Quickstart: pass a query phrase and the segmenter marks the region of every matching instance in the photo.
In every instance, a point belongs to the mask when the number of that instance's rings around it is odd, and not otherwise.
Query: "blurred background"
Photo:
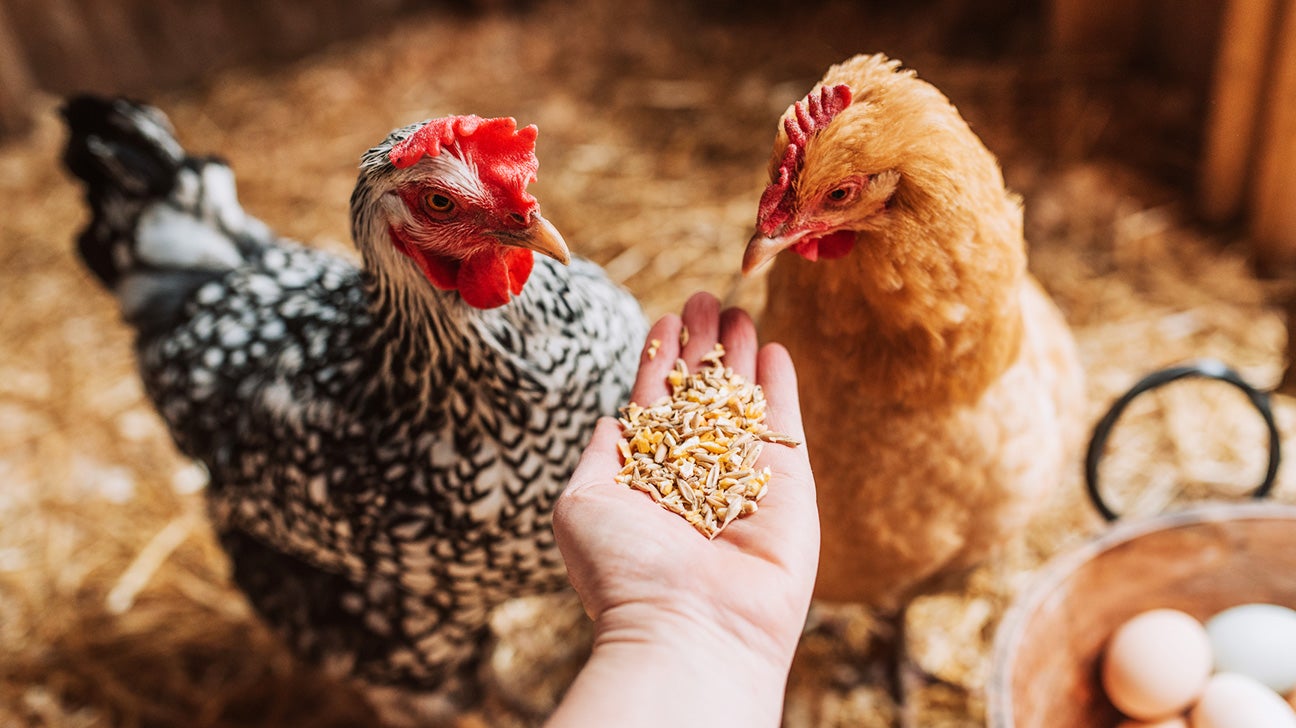
[[[1296,254],[1296,0],[923,0],[912,2],[820,0],[323,0],[0,0],[0,587],[0,726],[353,726],[373,721],[355,695],[293,662],[228,583],[228,566],[203,518],[203,472],[180,458],[142,391],[115,304],[73,257],[73,240],[85,218],[78,189],[60,170],[59,96],[75,90],[122,92],[149,99],[170,115],[186,148],[225,155],[237,172],[244,207],[285,235],[349,256],[347,205],[359,154],[396,126],[443,114],[509,115],[539,126],[540,180],[532,189],[576,253],[601,263],[656,316],[676,309],[699,288],[761,310],[763,284],[734,277],[755,216],[778,116],[834,63],[861,52],[891,54],[943,90],[1002,161],[1008,185],[1024,196],[1032,267],[1074,326],[1086,367],[1093,420],[1146,370],[1191,358],[1218,356],[1263,388],[1283,380]],[[923,676],[906,709],[923,726],[982,726],[990,641],[1004,609],[1046,559],[1104,530],[1084,499],[1079,462],[1025,539],[953,592],[922,597],[908,612],[910,654]],[[1186,382],[1139,401],[1120,422],[1103,472],[1119,505],[1137,517],[1212,495],[1240,494],[1262,478],[1265,428],[1236,390]],[[588,638],[580,606],[561,596],[507,604],[495,617],[497,644],[484,670],[487,698],[463,726],[539,725],[581,663]],[[814,611],[788,689],[786,726],[888,726],[899,712],[863,664],[874,626],[864,611],[841,608]],[[1285,466],[1275,498],[1296,502],[1296,482]],[[1278,397],[1279,423],[1290,433],[1296,407]]]

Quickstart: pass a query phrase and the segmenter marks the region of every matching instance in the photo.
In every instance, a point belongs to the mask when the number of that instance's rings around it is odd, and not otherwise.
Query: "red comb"
[[[525,191],[527,185],[536,180],[538,164],[534,149],[538,131],[534,124],[517,130],[516,120],[507,117],[486,119],[473,115],[447,117],[430,121],[393,146],[389,154],[390,161],[398,169],[408,168],[426,156],[438,156],[443,148],[457,147],[456,154],[474,164],[483,183],[497,197],[497,201],[513,210],[527,214],[536,204],[535,198]]]
[[[761,196],[758,213],[758,228],[763,235],[771,235],[791,217],[794,200],[790,184],[804,162],[804,152],[808,140],[828,125],[835,116],[850,105],[852,98],[849,86],[842,84],[831,87],[824,86],[794,104],[792,108],[793,113],[783,123],[789,142],[779,167],[775,172],[774,179]]]

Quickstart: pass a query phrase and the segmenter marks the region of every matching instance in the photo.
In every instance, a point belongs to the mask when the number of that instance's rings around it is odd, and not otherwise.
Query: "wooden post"
[[[1255,240],[1258,262],[1266,272],[1290,279],[1296,276],[1296,109],[1291,108],[1296,104],[1296,0],[1283,0],[1280,15],[1282,19],[1273,54],[1273,69],[1266,94],[1267,108],[1258,145],[1255,187],[1253,194],[1252,236]],[[1296,294],[1291,294],[1284,303],[1288,336],[1286,367],[1277,391],[1296,396]]]
[[[1267,110],[1264,117],[1258,149],[1254,201],[1253,233],[1261,260],[1266,266],[1276,270],[1296,271],[1296,0],[1283,0],[1282,20],[1275,44],[1273,72],[1267,95]]]
[[[1263,106],[1261,101],[1269,74],[1275,22],[1278,16],[1279,0],[1229,0],[1226,5],[1210,100],[1202,165],[1198,191],[1202,215],[1208,220],[1219,223],[1236,218],[1243,210],[1252,173]]]

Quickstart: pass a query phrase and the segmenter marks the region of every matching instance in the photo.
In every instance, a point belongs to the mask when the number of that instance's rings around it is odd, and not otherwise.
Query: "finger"
[[[768,344],[760,349],[757,356],[757,382],[762,386],[767,402],[766,423],[775,431],[797,440],[801,443],[794,447],[781,444],[766,444],[757,463],[759,467],[769,466],[774,474],[769,490],[749,528],[738,533],[755,539],[754,543],[766,543],[770,541],[766,532],[771,530],[779,535],[778,559],[811,566],[800,570],[813,577],[819,546],[819,516],[815,483],[806,447],[797,391],[796,373],[788,352],[780,344]]]
[[[737,373],[750,381],[755,379],[757,351],[758,346],[756,330],[751,318],[745,311],[739,308],[729,308],[721,313],[719,328],[719,339],[726,351],[723,362]]]
[[[809,488],[796,488],[814,498],[813,480],[800,410],[795,369],[787,350],[779,344],[768,344],[758,354],[758,382],[761,386],[767,402],[766,423],[772,430],[798,441],[799,445],[768,444],[763,450],[759,464],[770,466],[776,474],[798,482],[809,484]]]
[[[598,420],[592,438],[584,450],[568,485],[568,491],[612,483],[615,476],[621,469],[622,463],[617,444],[621,437],[621,426],[615,418],[603,417]]]
[[[699,292],[690,297],[683,310],[683,325],[687,327],[689,334],[687,343],[683,348],[682,357],[691,371],[696,370],[703,355],[712,351],[718,339],[720,304],[717,298],[707,292]]]
[[[757,383],[762,387],[767,403],[767,415],[766,424],[775,431],[804,442],[804,433],[798,396],[796,372],[787,350],[780,344],[774,343],[761,347],[757,359]]]
[[[640,365],[636,381],[631,394],[631,401],[646,406],[668,395],[666,377],[679,355],[679,335],[681,324],[679,317],[669,313],[657,321],[650,330],[640,357]]]

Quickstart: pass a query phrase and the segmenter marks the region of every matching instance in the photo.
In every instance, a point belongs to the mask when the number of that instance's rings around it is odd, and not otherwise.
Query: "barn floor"
[[[1009,184],[1025,196],[1032,267],[1074,325],[1088,372],[1092,417],[1149,368],[1202,356],[1222,357],[1259,385],[1273,386],[1280,377],[1285,336],[1277,286],[1251,277],[1242,241],[1194,228],[1188,202],[1164,180],[1191,173],[1176,137],[1162,133],[1189,112],[1173,96],[1151,104],[1166,117],[1148,121],[1140,171],[1092,159],[1122,133],[1124,103],[1061,85],[1044,64],[960,58],[933,52],[952,23],[897,17],[863,3],[824,3],[809,11],[773,1],[765,15],[739,23],[663,3],[547,0],[525,10],[474,16],[431,14],[403,20],[381,36],[334,47],[288,67],[222,72],[201,89],[156,96],[192,150],[223,152],[238,172],[245,208],[288,235],[348,255],[346,207],[358,154],[393,127],[443,112],[510,116],[540,125],[541,180],[531,189],[577,253],[593,258],[640,297],[651,316],[677,309],[692,291],[705,289],[760,310],[761,281],[738,284],[734,274],[754,217],[776,119],[830,64],[856,52],[886,50],[944,89],[1003,160]],[[77,191],[57,168],[61,136],[51,99],[34,134],[0,149],[0,525],[0,726],[360,726],[371,719],[353,695],[294,663],[228,585],[226,564],[202,518],[202,473],[179,458],[135,379],[128,334],[109,299],[73,259],[71,242],[83,218]],[[1078,464],[1025,538],[956,590],[919,599],[908,612],[909,655],[924,676],[905,709],[922,726],[980,726],[990,638],[1004,608],[1041,562],[1101,529],[1083,498]],[[1263,470],[1264,431],[1239,394],[1187,383],[1140,401],[1121,422],[1104,473],[1140,513],[1257,482]],[[513,602],[497,614],[498,645],[485,671],[487,700],[462,726],[536,726],[551,707],[582,658],[583,614],[569,597],[553,603]],[[888,725],[897,712],[864,663],[873,624],[863,609],[816,609],[790,682],[785,722],[788,727]],[[1296,502],[1296,475],[1283,469],[1277,497]],[[1279,398],[1279,420],[1291,433],[1296,405]],[[1113,78],[1124,95],[1148,91]],[[1001,31],[1009,47],[1020,31]]]

